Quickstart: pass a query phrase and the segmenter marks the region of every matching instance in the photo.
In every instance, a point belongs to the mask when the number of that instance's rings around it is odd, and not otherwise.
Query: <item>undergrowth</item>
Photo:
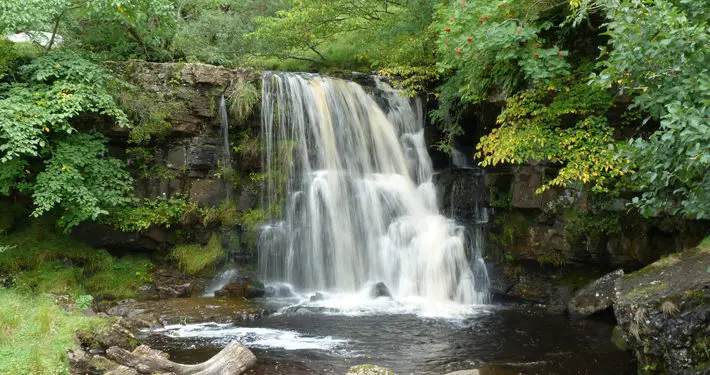
[[[45,226],[33,225],[27,229],[0,238],[0,273],[12,275],[14,279],[14,287],[22,292],[66,294],[76,297],[88,294],[105,297],[122,298],[134,296],[137,288],[151,280],[150,272],[152,268],[151,260],[141,256],[126,256],[116,259],[106,251],[95,249],[74,240],[62,233],[57,233]]]
[[[170,253],[170,257],[177,261],[180,270],[189,274],[198,274],[203,271],[211,269],[217,263],[224,258],[225,254],[222,247],[220,235],[214,233],[210,238],[207,244],[203,246],[199,244],[186,244],[175,246]]]
[[[103,320],[99,318],[90,318],[78,311],[65,311],[50,298],[45,296],[36,296],[16,290],[0,288],[0,374],[22,374],[45,375],[69,374],[69,367],[67,359],[67,351],[75,347],[74,335],[77,330],[88,329],[103,324]]]

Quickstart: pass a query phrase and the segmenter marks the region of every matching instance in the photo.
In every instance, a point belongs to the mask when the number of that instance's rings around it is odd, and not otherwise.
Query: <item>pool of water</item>
[[[607,322],[590,320],[572,321],[562,316],[550,315],[538,308],[481,306],[449,314],[434,314],[423,305],[407,309],[411,304],[376,302],[359,309],[350,306],[336,310],[337,300],[326,302],[301,303],[261,319],[233,324],[206,323],[168,326],[162,329],[144,332],[141,339],[153,347],[168,352],[174,361],[186,363],[202,362],[215,354],[231,340],[238,340],[252,349],[258,359],[254,374],[343,374],[353,365],[371,363],[391,368],[398,374],[439,374],[464,369],[480,369],[480,374],[635,374],[635,364],[630,354],[619,351],[610,343],[612,325]]]

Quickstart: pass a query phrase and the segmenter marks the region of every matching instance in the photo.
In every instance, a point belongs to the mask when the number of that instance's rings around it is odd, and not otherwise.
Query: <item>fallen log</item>
[[[118,364],[133,369],[140,374],[163,374],[186,375],[238,375],[242,374],[256,363],[256,358],[250,350],[237,341],[233,341],[221,351],[210,359],[200,364],[190,365],[180,364],[168,360],[166,354],[143,345],[131,352],[118,347],[112,347],[107,350],[106,356]]]

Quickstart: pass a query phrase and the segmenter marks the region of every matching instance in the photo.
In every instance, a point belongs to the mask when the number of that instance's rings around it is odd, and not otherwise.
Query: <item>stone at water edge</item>
[[[638,271],[619,279],[616,284],[617,300],[614,305],[614,310],[618,324],[621,328],[623,340],[634,351],[639,362],[639,369],[649,366],[654,368],[658,373],[679,374],[710,374],[710,358],[707,351],[710,346],[710,274],[706,271],[710,263],[710,241],[706,241],[696,248],[668,256]]]
[[[590,283],[575,293],[569,302],[567,308],[571,317],[578,318],[583,318],[598,312],[604,311],[612,306],[616,300],[615,289],[615,282],[624,276],[624,271],[620,269],[613,272],[609,273]]]
[[[370,297],[372,298],[385,297],[391,297],[391,294],[387,286],[382,282],[379,282],[372,286],[372,287],[370,291]]]
[[[368,364],[363,365],[352,366],[346,374],[347,375],[396,375],[392,370],[382,367],[374,365]]]

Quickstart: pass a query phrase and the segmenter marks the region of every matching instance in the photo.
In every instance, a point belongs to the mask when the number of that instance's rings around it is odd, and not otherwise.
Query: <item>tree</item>
[[[59,224],[68,229],[85,220],[95,220],[109,213],[109,208],[129,203],[128,193],[132,190],[132,180],[121,161],[106,156],[105,138],[85,125],[81,117],[93,114],[113,121],[120,126],[129,126],[128,119],[107,90],[114,80],[104,69],[70,52],[53,52],[20,67],[20,81],[0,84],[0,194],[8,195],[16,190],[32,194],[35,207],[33,216],[39,216],[56,208],[60,210]]]
[[[707,16],[708,1],[695,2],[662,0],[649,1],[605,0],[596,5],[605,11],[608,19],[606,26],[610,39],[604,59],[598,63],[604,70],[594,77],[596,81],[611,87],[617,87],[620,92],[634,95],[635,106],[648,114],[650,118],[660,121],[660,128],[648,137],[633,139],[628,155],[636,162],[639,173],[635,175],[636,188],[642,193],[633,200],[646,215],[665,213],[700,219],[710,217],[710,47],[710,27]]]

